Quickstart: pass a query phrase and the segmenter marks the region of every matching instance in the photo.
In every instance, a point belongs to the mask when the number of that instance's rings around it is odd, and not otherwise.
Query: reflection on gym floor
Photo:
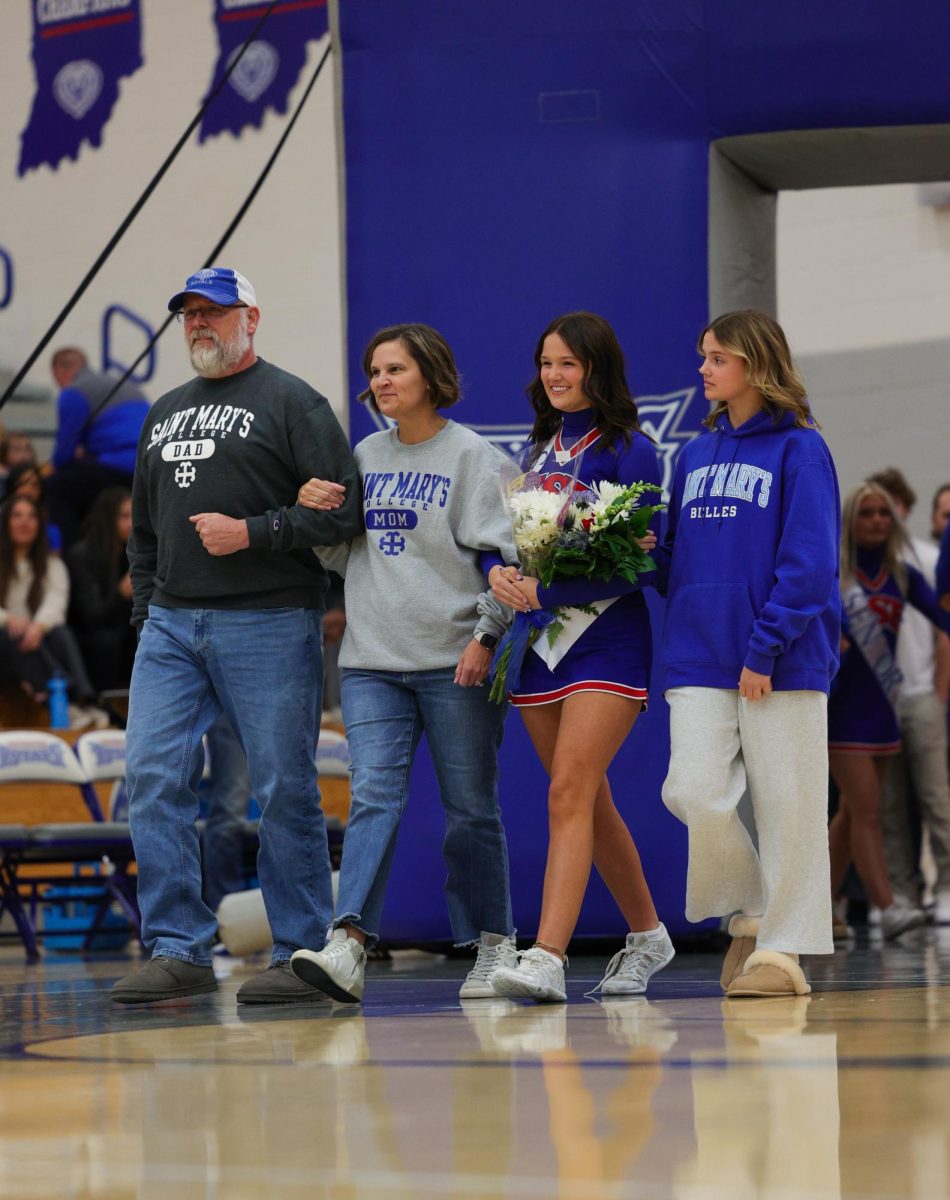
[[[529,1006],[502,999],[457,1003],[457,986],[467,964],[422,956],[376,966],[366,1006],[237,1010],[233,992],[258,964],[234,963],[218,995],[150,1010],[113,1010],[107,986],[128,967],[121,957],[85,962],[51,956],[29,969],[14,949],[2,951],[4,1087],[0,1090],[0,1194],[4,1197],[136,1198],[445,1197],[673,1198],[677,1200],[902,1197],[934,1199],[950,1192],[950,933],[927,932],[885,949],[866,942],[841,951],[823,967],[812,960],[813,996],[729,1001],[718,994],[718,955],[682,954],[645,997],[591,1001],[582,994],[598,976],[599,959],[574,963],[569,1005]]]

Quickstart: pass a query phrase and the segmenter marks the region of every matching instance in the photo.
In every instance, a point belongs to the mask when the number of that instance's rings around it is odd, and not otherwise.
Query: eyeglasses
[[[214,323],[222,319],[228,314],[239,308],[247,308],[246,303],[229,306],[222,306],[214,305],[195,307],[190,307],[178,310],[175,315],[179,324],[186,323],[190,324],[199,318]]]

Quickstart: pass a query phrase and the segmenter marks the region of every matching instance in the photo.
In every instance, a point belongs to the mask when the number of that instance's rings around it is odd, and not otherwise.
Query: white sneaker
[[[344,928],[334,930],[326,946],[321,951],[298,950],[291,957],[291,967],[297,977],[342,1003],[359,1003],[363,995],[366,959],[365,949],[358,941],[347,936]]]
[[[678,1034],[669,1019],[660,1015],[650,1007],[650,1001],[644,997],[622,999],[608,998],[600,1000],[599,1004],[607,1019],[608,1034],[619,1043],[634,1049],[646,1048],[665,1054],[678,1040]]]
[[[565,985],[564,969],[566,961],[536,945],[521,954],[517,967],[505,967],[496,969],[489,979],[493,990],[497,995],[526,997],[539,1001],[563,1002],[567,999]]]
[[[880,918],[881,932],[885,940],[893,940],[905,932],[918,927],[926,923],[926,915],[921,909],[914,906],[902,898],[895,898],[891,905],[881,911]]]
[[[935,900],[935,905],[933,913],[933,921],[935,925],[942,926],[946,926],[950,925],[950,891],[946,890],[941,890],[936,893]]]
[[[628,933],[624,948],[616,953],[610,961],[603,978],[593,991],[600,991],[605,995],[627,995],[644,993],[652,975],[667,965],[675,955],[674,947],[664,926],[659,924],[661,935],[657,937],[646,933]]]
[[[461,999],[489,998],[497,995],[490,983],[490,978],[494,970],[505,967],[516,968],[518,961],[516,946],[514,937],[493,933],[481,932],[476,962],[461,986],[459,994]]]
[[[67,711],[69,722],[69,728],[73,730],[92,729],[107,729],[110,725],[109,715],[103,710],[94,705],[81,705],[69,703],[67,707]]]

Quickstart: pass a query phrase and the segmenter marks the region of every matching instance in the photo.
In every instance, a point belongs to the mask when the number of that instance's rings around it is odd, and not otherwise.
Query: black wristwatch
[[[485,649],[493,650],[497,645],[499,640],[497,636],[485,631],[476,631],[473,636],[475,640],[481,644]]]

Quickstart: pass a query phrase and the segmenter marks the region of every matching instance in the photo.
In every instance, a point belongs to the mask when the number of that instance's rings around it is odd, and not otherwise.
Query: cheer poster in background
[[[18,172],[19,176],[45,163],[55,168],[63,158],[76,159],[83,141],[98,147],[118,96],[119,81],[142,67],[140,0],[32,0],[33,35],[32,52],[37,87],[28,123],[22,135]]]
[[[260,127],[268,108],[283,115],[287,110],[289,97],[306,62],[308,41],[321,39],[327,32],[326,0],[278,0],[254,40],[247,48],[221,92],[213,101],[201,124],[199,135],[201,141],[226,131],[238,136],[247,126]],[[258,0],[215,0],[214,18],[219,47],[211,88],[218,82],[270,6]]]

